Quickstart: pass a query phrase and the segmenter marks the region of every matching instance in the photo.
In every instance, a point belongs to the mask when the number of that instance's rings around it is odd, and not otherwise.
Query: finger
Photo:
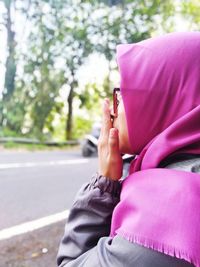
[[[110,104],[109,99],[105,99],[103,107],[102,125],[102,137],[104,138],[108,138],[109,136],[109,131],[112,125],[111,123],[110,114],[110,110],[109,106]]]
[[[107,137],[108,139],[110,129],[112,125],[111,126],[110,111],[110,103],[109,99],[106,99],[104,103],[103,112],[103,133],[104,137]]]
[[[118,130],[115,128],[111,128],[109,132],[109,155],[111,156],[115,156],[113,155],[119,154],[119,141]]]

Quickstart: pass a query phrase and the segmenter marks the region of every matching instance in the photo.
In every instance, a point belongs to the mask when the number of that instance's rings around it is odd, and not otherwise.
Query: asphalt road
[[[1,216],[0,225],[0,230],[6,228],[25,222],[33,220],[53,214],[57,213],[70,208],[73,199],[77,191],[82,184],[90,179],[92,174],[96,171],[97,163],[97,159],[95,158],[85,159],[81,157],[80,151],[49,151],[45,152],[0,152],[0,212]]]
[[[0,232],[4,229],[10,229],[10,227],[17,226],[23,223],[29,222],[51,215],[58,213],[70,208],[75,195],[80,186],[89,180],[97,168],[97,158],[83,159],[79,150],[74,151],[17,152],[0,152],[0,224]],[[56,267],[55,263],[58,246],[64,230],[65,219],[63,220],[31,232],[29,232],[0,241],[0,267]]]

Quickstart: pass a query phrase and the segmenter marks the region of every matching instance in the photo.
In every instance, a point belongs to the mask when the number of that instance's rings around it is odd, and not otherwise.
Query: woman
[[[103,116],[103,123],[98,147],[99,155],[99,165],[98,174],[85,186],[79,192],[70,213],[63,238],[59,249],[57,261],[59,266],[98,266],[169,267],[200,266],[200,176],[198,175],[200,163],[200,32],[191,33],[172,33],[161,37],[153,38],[134,44],[121,45],[117,46],[117,58],[121,77],[120,90],[115,88],[113,109],[111,113],[109,100],[104,101]],[[138,154],[130,166],[130,175],[122,182],[122,164],[121,153]]]

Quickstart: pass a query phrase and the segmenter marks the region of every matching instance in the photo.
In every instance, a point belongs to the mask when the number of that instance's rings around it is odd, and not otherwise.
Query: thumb
[[[119,153],[119,141],[118,130],[115,128],[111,128],[109,134],[108,147],[109,145],[109,153],[112,157],[113,154],[113,156],[117,154],[115,153]]]

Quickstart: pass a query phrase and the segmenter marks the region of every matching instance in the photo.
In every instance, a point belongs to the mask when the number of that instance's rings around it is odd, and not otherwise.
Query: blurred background
[[[113,87],[118,86],[120,80],[116,60],[116,44],[137,42],[146,38],[174,31],[200,31],[200,0],[136,0],[132,1],[124,0],[91,1],[69,0],[0,0],[0,212],[1,216],[0,225],[0,267],[10,266],[23,267],[55,266],[55,259],[59,242],[64,230],[64,224],[75,193],[83,182],[87,181],[96,170],[97,164],[95,145],[101,120],[101,102],[106,97],[111,98]],[[90,140],[93,144],[89,148],[85,146],[91,136],[95,138]],[[85,137],[89,132],[90,136]]]

